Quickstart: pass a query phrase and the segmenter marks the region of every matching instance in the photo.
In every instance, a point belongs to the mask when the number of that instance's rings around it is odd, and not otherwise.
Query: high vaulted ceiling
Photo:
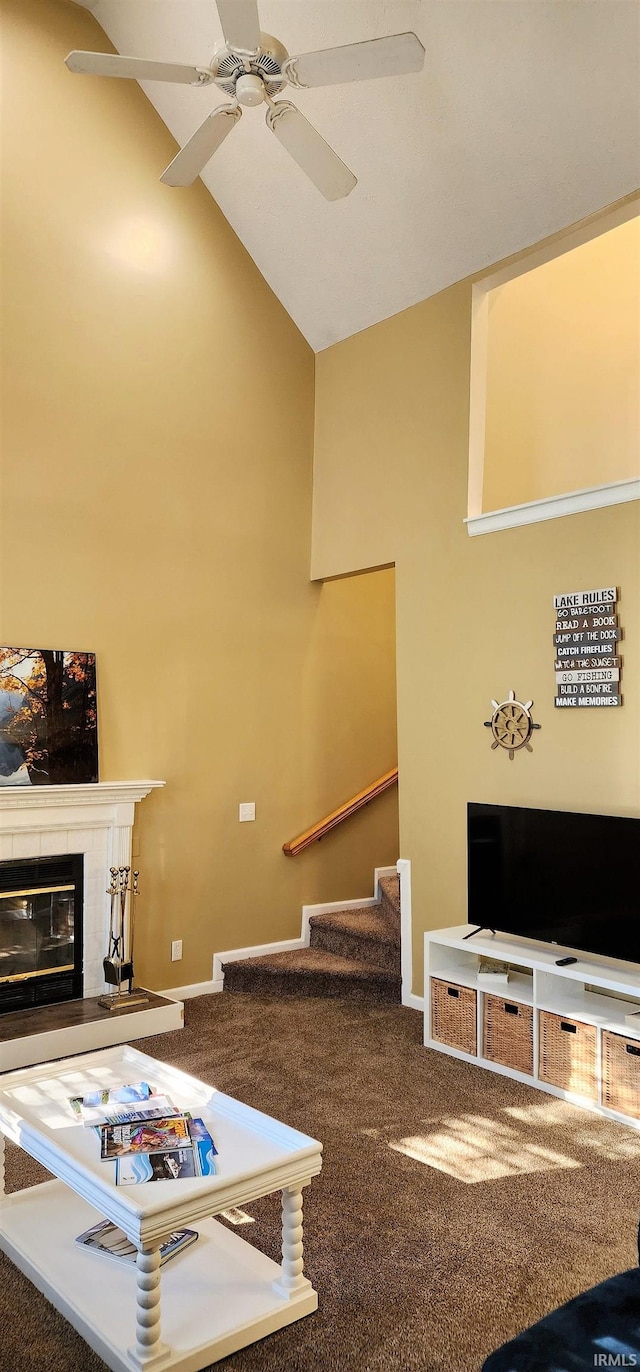
[[[327,203],[264,126],[264,109],[249,109],[205,170],[202,179],[263,274],[314,349],[322,349],[555,232],[635,190],[640,183],[640,9],[635,0],[260,0],[261,29],[277,36],[292,54],[407,30],[416,31],[428,53],[423,73],[319,90],[286,91],[360,179],[348,199]],[[214,0],[80,0],[96,17],[119,53],[208,65],[221,31]],[[184,144],[208,112],[225,98],[212,86],[201,89],[155,82],[143,88],[179,144]],[[167,195],[191,193],[167,188]]]

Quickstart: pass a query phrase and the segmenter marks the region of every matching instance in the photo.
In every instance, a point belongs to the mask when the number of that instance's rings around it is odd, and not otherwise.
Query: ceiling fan
[[[127,78],[143,81],[167,81],[200,87],[214,84],[233,99],[231,103],[215,107],[159,178],[170,186],[186,186],[193,183],[241,116],[243,107],[267,103],[266,125],[328,201],[348,196],[357,183],[356,177],[291,101],[274,99],[288,84],[296,88],[316,87],[420,71],[426,54],[416,34],[409,32],[291,57],[279,40],[261,31],[256,0],[216,0],[224,41],[217,45],[210,63],[202,67],[73,50],[66,58],[66,66],[74,73]]]

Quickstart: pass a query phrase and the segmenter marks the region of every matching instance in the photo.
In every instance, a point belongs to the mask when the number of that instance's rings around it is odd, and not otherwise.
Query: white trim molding
[[[640,480],[636,478],[618,481],[487,512],[482,511],[485,460],[486,406],[489,331],[489,304],[492,291],[556,259],[611,230],[638,217],[640,210],[640,197],[635,193],[621,204],[589,218],[577,226],[516,258],[501,268],[489,272],[474,282],[472,290],[471,325],[468,490],[466,526],[470,536],[489,533],[630,501],[640,499]]]
[[[408,1007],[417,1010],[419,1013],[424,1014],[424,1008],[425,1002],[424,998],[412,993],[402,1003]]]
[[[212,978],[211,986],[214,993],[222,992],[224,988],[224,964],[228,962],[243,960],[256,957],[261,957],[282,952],[292,951],[308,946],[303,937],[286,940],[278,941],[216,953],[213,957]]]
[[[198,983],[190,984],[176,988],[164,989],[154,992],[155,994],[164,998],[164,999],[182,1002],[187,999],[193,998],[204,995],[211,994],[222,989],[211,980]]]
[[[497,532],[503,530],[633,501],[640,499],[640,478],[632,478],[624,480],[587,488],[562,495],[550,497],[468,517],[463,521],[467,526],[467,531],[470,536]]]
[[[372,897],[351,899],[320,904],[302,905],[301,934],[296,938],[215,953],[213,957],[212,981],[201,985],[210,988],[212,992],[221,992],[224,987],[224,963],[301,949],[310,946],[310,927],[309,923],[311,916],[331,913],[335,911],[365,909],[377,904],[380,898],[380,878],[386,876],[396,876],[397,868],[392,866],[376,868],[374,872],[374,893]],[[173,992],[162,991],[157,994],[167,995],[176,995],[179,999],[205,993],[198,989],[194,991],[187,987]]]
[[[397,873],[400,879],[401,960],[401,1001],[403,1005],[416,1007],[414,1002],[416,998],[412,995],[413,971],[412,942],[412,905],[411,882],[411,860],[399,858],[397,864]]]
[[[25,785],[0,786],[0,812],[57,807],[82,807],[100,805],[135,804],[148,795],[151,790],[163,787],[166,782],[157,780],[104,782],[81,784],[37,786]],[[2,833],[7,832],[3,818]]]

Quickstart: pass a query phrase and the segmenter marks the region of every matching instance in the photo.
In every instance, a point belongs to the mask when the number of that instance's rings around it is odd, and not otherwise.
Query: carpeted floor
[[[334,999],[217,995],[187,1002],[185,1031],[147,1040],[139,1046],[323,1141],[324,1170],[305,1193],[305,1269],[319,1292],[319,1312],[216,1365],[233,1372],[476,1372],[491,1348],[590,1284],[635,1264],[635,1234],[640,1197],[640,1134],[515,1083],[421,1047],[422,1018],[413,1010]],[[101,1372],[105,1364],[0,1253],[0,1367],[9,1372]],[[270,1197],[246,1207],[256,1220],[239,1232],[278,1260],[280,1234],[279,1197]],[[7,1163],[7,1189],[35,1183],[44,1176],[38,1165],[10,1146]]]

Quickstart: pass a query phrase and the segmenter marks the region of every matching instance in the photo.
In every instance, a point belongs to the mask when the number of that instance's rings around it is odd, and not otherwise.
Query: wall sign
[[[614,587],[554,595],[555,622],[553,640],[555,654],[556,708],[616,707],[621,705],[620,682],[621,659],[617,654],[617,645],[622,636],[617,613],[618,590]]]

